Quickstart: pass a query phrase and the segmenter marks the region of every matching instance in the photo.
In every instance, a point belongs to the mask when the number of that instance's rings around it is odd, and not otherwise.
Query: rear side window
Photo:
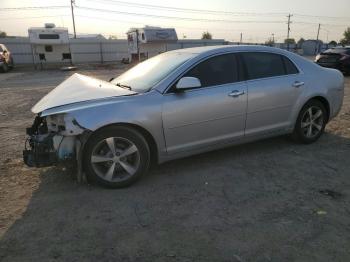
[[[287,57],[283,56],[282,55],[284,63],[285,64],[286,74],[295,74],[299,73],[299,71],[296,67]]]
[[[210,58],[204,61],[197,65],[183,76],[190,77],[195,77],[199,79],[201,83],[201,87],[205,87],[225,84],[229,83],[233,83],[239,81],[238,72],[238,64],[237,60],[236,55],[232,54],[224,54],[226,55],[221,55]]]
[[[277,54],[268,53],[262,52],[252,52],[250,53],[242,53],[242,57],[247,69],[247,76],[249,80],[263,78],[278,76],[285,75],[285,68],[284,63],[281,56]]]

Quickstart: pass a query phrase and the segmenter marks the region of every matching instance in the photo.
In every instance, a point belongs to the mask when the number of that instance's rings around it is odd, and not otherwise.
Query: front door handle
[[[305,83],[304,82],[296,81],[295,81],[292,86],[296,88],[298,88],[304,85]]]
[[[233,97],[238,97],[245,94],[245,92],[243,91],[235,90],[231,92],[228,94],[228,96]]]

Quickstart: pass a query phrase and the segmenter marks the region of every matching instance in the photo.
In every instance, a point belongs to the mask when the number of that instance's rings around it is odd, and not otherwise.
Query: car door
[[[192,150],[218,143],[241,137],[244,135],[245,120],[246,116],[247,95],[246,84],[240,81],[237,58],[235,54],[222,54],[206,59],[195,66],[182,76],[195,77],[199,79],[201,83],[201,87],[180,92],[176,92],[173,87],[168,93],[164,95],[164,101],[162,110],[163,125],[167,151],[170,154],[188,150]]]
[[[292,124],[292,109],[303,88],[303,83],[297,67],[285,56],[277,54],[265,52],[248,52],[240,54],[245,65],[247,74],[248,101],[246,126],[245,135],[254,135],[260,133],[279,131],[289,128]]]

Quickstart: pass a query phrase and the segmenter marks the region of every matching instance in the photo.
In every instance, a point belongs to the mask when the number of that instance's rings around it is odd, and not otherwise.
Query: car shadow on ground
[[[55,168],[49,169],[40,174],[41,183],[33,195],[22,218],[18,219],[5,234],[0,242],[0,261],[235,261],[345,261],[349,259],[350,228],[348,221],[350,212],[349,197],[350,193],[349,170],[350,139],[327,133],[318,142],[311,145],[299,145],[281,137],[233,147],[170,162],[155,167],[138,183],[128,188],[116,190],[109,190],[95,186],[78,184],[67,173]],[[318,191],[329,189],[340,193],[336,199]]]

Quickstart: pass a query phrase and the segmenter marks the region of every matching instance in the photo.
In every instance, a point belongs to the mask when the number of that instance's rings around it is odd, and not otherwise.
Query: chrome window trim
[[[171,92],[170,90],[175,83],[183,77],[183,75],[184,75],[191,70],[196,66],[204,61],[217,56],[231,54],[235,54],[240,53],[237,51],[224,51],[217,53],[204,57],[198,61],[193,64],[176,77],[168,86],[163,93],[164,94],[173,94],[177,92]],[[186,90],[182,91],[185,92],[186,92],[190,90],[203,89],[210,87],[211,88],[229,84],[233,84],[243,82],[246,80],[240,80],[240,81],[229,83],[218,85],[212,86],[202,87]]]
[[[302,75],[304,74],[304,71],[289,57],[287,55],[276,52],[262,50],[254,51],[233,51],[229,50],[231,51],[224,51],[204,57],[195,63],[185,70],[174,79],[163,92],[163,95],[172,94],[176,93],[170,91],[171,87],[184,75],[200,63],[206,60],[216,56],[228,54],[236,54],[238,55],[242,53],[263,53],[274,54],[282,56],[289,60],[298,70],[299,72],[295,74],[288,74],[269,77],[253,79],[249,80],[250,79],[244,79],[236,82],[228,83],[226,84],[231,84],[240,83],[244,82],[249,83],[253,81],[257,81],[285,77],[291,76]],[[214,86],[210,86],[211,88],[214,87],[223,86],[221,85],[218,85]],[[201,88],[195,88],[198,89],[202,89],[207,88],[209,87],[205,87]],[[190,90],[185,90],[182,92],[186,92]],[[194,89],[189,89],[192,90],[196,90]]]

